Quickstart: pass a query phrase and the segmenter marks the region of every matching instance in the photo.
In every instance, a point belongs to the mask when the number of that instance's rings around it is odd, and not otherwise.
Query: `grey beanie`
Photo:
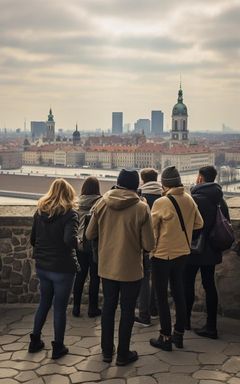
[[[182,185],[181,180],[180,174],[179,173],[175,166],[169,166],[162,171],[161,177],[161,181],[163,186],[171,188],[172,187],[177,187]]]
[[[138,189],[139,183],[139,176],[137,171],[135,170],[130,170],[122,169],[119,174],[117,181],[117,185],[123,187],[127,189],[134,190],[136,191]]]

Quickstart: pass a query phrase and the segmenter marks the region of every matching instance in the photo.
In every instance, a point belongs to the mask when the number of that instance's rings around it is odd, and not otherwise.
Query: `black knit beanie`
[[[139,183],[139,176],[137,171],[135,170],[130,170],[122,169],[119,174],[118,178],[117,179],[117,185],[121,187],[123,187],[127,189],[136,191],[138,189]]]
[[[161,181],[163,186],[171,188],[172,187],[177,187],[182,185],[181,180],[180,174],[179,173],[175,166],[169,166],[162,171],[161,177]]]

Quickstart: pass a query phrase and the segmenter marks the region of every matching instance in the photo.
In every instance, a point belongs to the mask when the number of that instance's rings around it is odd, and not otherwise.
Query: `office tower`
[[[115,134],[122,134],[123,132],[123,112],[113,112],[112,115],[112,133]]]
[[[150,133],[150,127],[151,123],[150,119],[138,119],[136,123],[134,125],[134,130],[136,133],[140,133],[144,132],[144,134],[148,136]]]
[[[152,136],[161,136],[163,133],[163,119],[164,115],[162,111],[152,111],[151,114],[151,132]]]
[[[31,121],[31,135],[33,140],[35,140],[46,135],[46,128],[47,130],[46,122],[40,121]]]

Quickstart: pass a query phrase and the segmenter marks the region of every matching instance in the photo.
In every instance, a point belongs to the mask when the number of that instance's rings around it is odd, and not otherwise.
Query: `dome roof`
[[[73,137],[80,137],[80,132],[78,131],[74,131],[73,133]]]
[[[187,107],[186,106],[183,102],[183,93],[181,87],[178,93],[178,100],[177,104],[174,105],[172,112],[172,116],[177,116],[181,115],[182,116],[186,116],[188,115],[187,111]]]

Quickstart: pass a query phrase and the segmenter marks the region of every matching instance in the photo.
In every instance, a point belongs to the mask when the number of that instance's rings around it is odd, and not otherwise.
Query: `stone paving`
[[[27,352],[29,337],[32,327],[35,308],[30,306],[26,307],[17,305],[17,307],[5,306],[0,306],[0,384],[16,384],[20,383],[37,384],[67,384],[84,383],[129,384],[218,384],[223,383],[240,384],[240,321],[221,317],[219,319],[219,340],[213,340],[200,338],[191,331],[186,332],[185,337],[184,350],[178,350],[174,348],[172,352],[164,352],[150,346],[149,339],[158,335],[159,323],[155,320],[153,326],[146,328],[134,325],[131,349],[139,351],[139,361],[125,367],[116,367],[114,358],[111,364],[103,363],[100,348],[100,319],[89,319],[85,314],[80,318],[72,318],[70,307],[68,311],[68,319],[65,343],[70,348],[70,353],[56,361],[51,360],[52,320],[51,312],[43,331],[43,337],[46,348],[39,353],[31,354]],[[193,326],[203,325],[204,317],[198,313],[194,313],[193,320]],[[118,318],[115,324],[118,325]]]

